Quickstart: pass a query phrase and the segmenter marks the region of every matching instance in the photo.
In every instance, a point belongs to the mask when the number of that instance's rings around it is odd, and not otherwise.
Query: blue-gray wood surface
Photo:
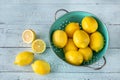
[[[120,60],[119,62],[120,56],[120,5],[120,0],[0,0],[0,80],[120,80]],[[99,70],[94,70],[84,67],[78,67],[69,65],[64,62],[57,57],[51,50],[49,46],[49,41],[48,37],[49,33],[49,29],[52,24],[55,20],[54,19],[54,15],[57,10],[62,8],[66,9],[69,11],[85,11],[90,12],[94,14],[100,18],[107,26],[109,33],[110,41],[108,50],[105,55],[107,62],[106,66],[103,69]],[[22,51],[26,50],[31,51],[30,45],[27,45],[22,42],[21,36],[22,32],[26,29],[32,29],[38,34],[38,38],[44,39],[47,44],[47,50],[41,55],[35,55],[36,59],[43,59],[47,61],[51,64],[51,73],[47,75],[43,76],[33,73],[31,66],[21,67],[19,67],[13,64],[16,54],[17,54]],[[101,59],[97,64],[102,64],[103,60]],[[59,17],[61,14],[57,16]]]

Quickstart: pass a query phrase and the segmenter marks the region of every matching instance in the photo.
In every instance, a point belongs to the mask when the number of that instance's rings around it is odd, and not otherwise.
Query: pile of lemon
[[[33,30],[29,29],[27,30],[25,30],[22,34],[22,38],[25,43],[32,43],[31,47],[32,47],[33,52],[25,51],[18,53],[15,59],[14,64],[21,66],[25,66],[31,64],[32,67],[34,72],[38,74],[44,75],[49,73],[50,71],[50,64],[47,62],[43,60],[36,60],[32,65],[31,63],[33,62],[34,58],[34,53],[38,53],[36,54],[41,53],[43,53],[46,49],[46,43],[41,39],[36,39],[36,34]]]
[[[52,36],[52,40],[55,46],[59,48],[63,48],[65,56],[66,61],[70,63],[71,64],[76,65],[80,65],[84,62],[82,61],[86,61],[86,62],[92,59],[93,53],[93,51],[98,52],[104,47],[104,38],[102,34],[98,31],[97,32],[98,27],[100,27],[97,22],[96,19],[90,16],[87,16],[83,18],[81,22],[81,26],[79,25],[80,23],[72,22],[68,24],[65,28],[65,30],[58,30],[54,31],[53,35]],[[83,28],[81,30],[80,26],[81,27]]]

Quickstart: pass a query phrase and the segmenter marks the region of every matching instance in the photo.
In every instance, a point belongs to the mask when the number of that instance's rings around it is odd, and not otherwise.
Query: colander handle
[[[106,64],[106,59],[104,55],[103,57],[104,63],[99,67],[96,68],[88,65],[89,66],[84,66],[90,68],[91,68],[95,70],[99,70],[103,68]]]
[[[70,12],[65,9],[60,9],[56,11],[55,14],[55,21],[57,18],[57,13],[63,11],[67,13]]]

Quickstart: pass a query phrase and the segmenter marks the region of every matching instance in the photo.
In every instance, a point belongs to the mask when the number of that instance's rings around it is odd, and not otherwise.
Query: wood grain
[[[120,22],[119,18],[116,17],[120,16],[119,11],[120,13],[120,8],[119,10],[120,5],[103,5],[105,6],[101,5],[84,5],[86,6],[82,5],[67,5],[63,4],[59,5],[47,5],[31,4],[15,4],[13,5],[0,5],[0,23],[5,24],[22,24],[20,25],[25,24],[23,25],[30,24],[52,24],[54,21],[54,15],[57,10],[63,8],[69,11],[86,11],[94,14],[100,18],[104,23],[109,24],[120,24]]]
[[[119,4],[120,2],[119,0],[114,0],[116,1],[112,0],[93,0],[95,1],[91,0],[81,0],[77,1],[69,0],[59,0],[61,1],[55,0],[33,0],[35,1],[31,0],[10,0],[12,1],[6,0],[0,0],[1,5],[2,4],[6,3],[7,4],[12,4],[10,3],[14,4],[12,3],[17,4],[17,3],[20,4],[20,3],[23,4],[23,3],[30,4],[28,3],[35,4],[33,3],[42,4],[53,4],[51,3],[58,4],[65,4],[63,3],[69,4],[67,3],[72,4],[79,4],[80,3],[84,5],[85,4],[97,4],[95,3],[100,4],[106,4],[104,3],[109,4]]]
[[[11,73],[0,73],[1,79],[2,80],[9,80],[7,79],[12,80],[96,80],[97,77],[97,80],[104,80],[102,79],[107,80],[119,80],[120,76],[119,77],[120,73],[106,73],[108,74],[104,73],[53,73],[43,76],[35,74],[30,72],[31,73],[15,72],[16,73],[13,72]]]

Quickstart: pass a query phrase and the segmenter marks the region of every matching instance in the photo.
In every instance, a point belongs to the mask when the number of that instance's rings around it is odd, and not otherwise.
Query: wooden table
[[[0,0],[0,80],[120,80],[120,60],[119,62],[120,56],[120,0],[68,0]],[[57,10],[62,8],[66,9],[69,11],[85,11],[90,12],[98,16],[105,23],[106,23],[109,33],[110,40],[109,44],[109,48],[106,54],[105,55],[107,62],[105,66],[100,70],[95,70],[84,67],[77,67],[69,65],[58,58],[51,50],[49,46],[49,41],[48,37],[49,33],[49,29],[51,25],[54,21],[54,15]],[[43,59],[47,61],[51,64],[51,73],[47,75],[43,76],[33,73],[31,66],[21,67],[19,67],[13,64],[16,54],[24,50],[31,51],[30,45],[24,44],[22,41],[21,36],[22,32],[26,29],[32,29],[38,34],[38,38],[40,38],[44,40],[47,44],[47,50],[43,53],[45,54],[37,55],[34,57],[37,59]],[[100,61],[97,63],[101,63]]]

